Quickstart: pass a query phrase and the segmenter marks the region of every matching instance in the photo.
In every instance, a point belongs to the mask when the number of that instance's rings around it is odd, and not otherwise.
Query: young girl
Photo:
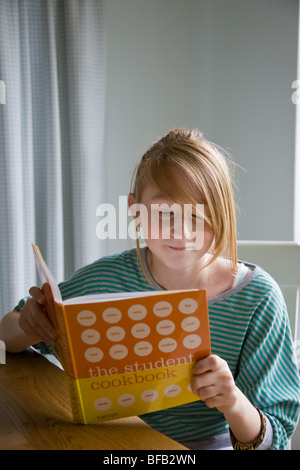
[[[161,223],[154,233],[149,229],[145,247],[133,249],[114,256],[105,257],[79,270],[67,281],[59,284],[63,298],[102,292],[112,292],[195,288],[206,289],[208,296],[212,355],[195,362],[192,373],[192,387],[196,402],[141,416],[150,426],[193,449],[285,449],[297,423],[299,412],[299,374],[294,358],[293,346],[285,304],[280,289],[272,278],[258,266],[237,261],[235,210],[230,174],[226,161],[219,148],[206,140],[198,130],[174,129],[154,144],[143,157],[137,169],[128,201],[131,208],[137,203],[147,208],[147,226],[153,228],[153,208],[165,207],[164,211],[158,210],[158,220],[162,221],[166,214],[171,222],[169,237],[162,236]],[[30,289],[31,298],[21,300],[17,307],[4,317],[0,325],[0,338],[5,341],[7,350],[17,352],[37,343],[56,345],[55,330],[44,308],[47,291],[34,287]],[[175,203],[192,207],[193,224],[182,218],[182,237],[175,237],[175,224],[171,206]],[[139,218],[139,225],[146,225],[146,220]],[[202,224],[197,225],[198,217],[203,217]],[[205,208],[200,215],[196,208]]]

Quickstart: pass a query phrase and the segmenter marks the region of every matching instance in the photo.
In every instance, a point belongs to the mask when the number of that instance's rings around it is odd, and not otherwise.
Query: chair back
[[[287,306],[293,336],[295,341],[299,339],[298,330],[299,302],[300,280],[300,244],[295,242],[251,241],[238,241],[238,259],[251,262],[260,266],[272,276],[278,283],[283,293]]]

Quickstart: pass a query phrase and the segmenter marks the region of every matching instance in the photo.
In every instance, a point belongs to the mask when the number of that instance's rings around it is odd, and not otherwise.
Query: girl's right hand
[[[19,324],[23,331],[32,338],[33,342],[32,344],[42,341],[53,346],[57,346],[57,335],[55,331],[55,324],[53,318],[53,308],[51,308],[52,301],[52,297],[49,285],[45,284],[41,289],[37,287],[31,287],[29,291],[31,298],[28,299],[24,307],[20,311]]]

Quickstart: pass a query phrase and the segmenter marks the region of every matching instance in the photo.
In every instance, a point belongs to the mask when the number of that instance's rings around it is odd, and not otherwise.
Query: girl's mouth
[[[193,249],[192,246],[174,246],[168,245],[169,248],[175,251],[187,251]]]

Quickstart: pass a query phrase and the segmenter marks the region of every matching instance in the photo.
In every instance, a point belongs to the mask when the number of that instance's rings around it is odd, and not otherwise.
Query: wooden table
[[[6,354],[6,364],[0,365],[0,450],[25,450],[34,449],[45,450],[49,449],[66,450],[115,450],[119,449],[128,450],[174,450],[186,449],[185,447],[154,430],[137,417],[125,418],[96,425],[89,425],[73,424],[72,419],[72,414],[64,372],[40,355],[28,349],[23,354]]]

